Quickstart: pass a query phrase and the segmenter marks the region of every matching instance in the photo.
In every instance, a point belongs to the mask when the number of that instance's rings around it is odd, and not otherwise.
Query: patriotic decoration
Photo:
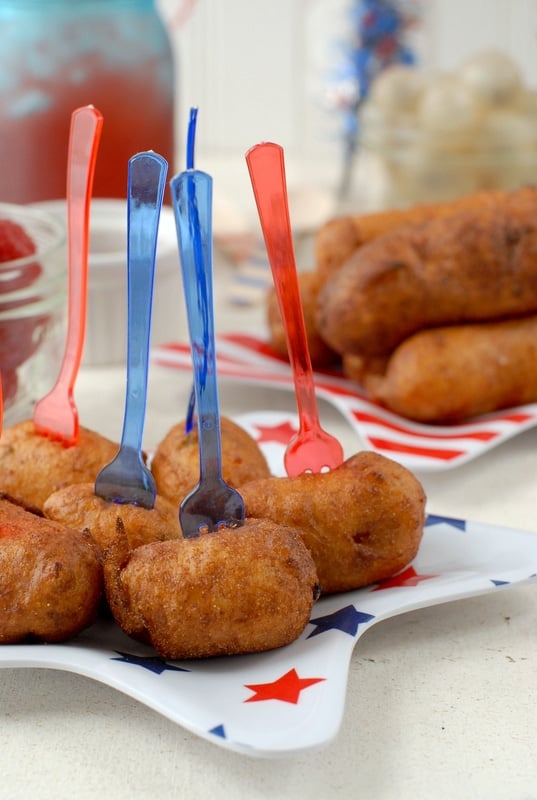
[[[328,401],[339,411],[362,441],[364,447],[390,457],[414,471],[438,471],[457,467],[482,455],[492,448],[537,424],[537,404],[530,404],[480,417],[463,424],[444,426],[419,424],[402,418],[372,403],[355,383],[345,379],[335,372],[315,372],[315,383],[318,396]],[[231,379],[245,384],[267,386],[295,392],[291,368],[287,361],[272,350],[262,337],[231,333],[218,336],[216,344],[218,373],[222,380]],[[152,351],[153,361],[159,365],[191,372],[190,345],[185,342],[159,346]],[[286,444],[297,429],[298,419],[291,413],[272,418],[273,431],[264,431],[265,441],[279,437]]]
[[[110,621],[100,621],[70,643],[59,645],[7,645],[0,647],[0,667],[42,667],[75,672],[115,688],[213,744],[250,756],[273,757],[298,754],[327,745],[337,736],[343,716],[350,659],[361,635],[373,625],[398,614],[453,600],[482,595],[537,580],[537,535],[527,532],[429,515],[419,552],[414,562],[390,579],[364,589],[325,597],[315,604],[311,618],[302,635],[289,646],[261,654],[177,662],[160,659],[153,650],[126,636]],[[274,473],[282,471],[281,456],[261,442]],[[250,414],[248,422],[252,429],[265,430],[273,423],[260,413],[256,419]]]
[[[352,160],[357,149],[359,134],[359,111],[363,102],[369,95],[372,82],[386,68],[396,64],[413,65],[418,61],[412,36],[420,26],[423,11],[421,0],[350,0],[348,8],[348,22],[345,35],[339,43],[340,56],[330,78],[327,94],[328,104],[341,114],[344,146],[344,162],[343,181],[339,192],[344,196],[349,188]]]
[[[363,100],[368,97],[373,80],[386,68],[395,64],[414,65],[417,59],[412,40],[412,34],[421,23],[422,11],[420,0],[355,0],[349,3],[347,33],[340,43],[341,57],[338,66],[333,75],[333,96],[340,99],[336,104],[342,111],[344,118],[344,130],[348,136],[355,136],[357,129],[357,111]]]

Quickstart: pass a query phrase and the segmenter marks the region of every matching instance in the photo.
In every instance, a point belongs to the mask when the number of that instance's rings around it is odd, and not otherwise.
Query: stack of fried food
[[[93,493],[96,474],[115,455],[118,445],[82,427],[78,443],[69,447],[37,434],[29,420],[6,429],[0,438],[0,504],[0,644],[32,640],[58,642],[76,635],[104,612],[111,614],[119,627],[135,639],[151,644],[162,657],[177,659],[257,652],[289,644],[303,632],[319,594],[345,591],[381,581],[405,567],[417,553],[425,524],[425,496],[421,484],[406,468],[383,456],[369,452],[357,453],[331,472],[287,478],[272,476],[264,456],[254,439],[233,421],[222,418],[223,478],[243,495],[247,516],[242,528],[227,527],[192,538],[183,538],[178,519],[178,504],[199,480],[199,447],[197,430],[186,432],[184,421],[173,427],[156,448],[152,464],[158,491],[153,509],[106,501]]]
[[[529,186],[510,192],[493,191],[464,196],[455,201],[332,219],[319,230],[316,241],[315,270],[299,274],[313,364],[318,368],[340,363],[346,376],[358,382],[372,400],[409,419],[434,424],[456,423],[484,413],[537,401],[537,188]],[[287,349],[274,295],[269,296],[268,317],[273,347],[284,355]]]

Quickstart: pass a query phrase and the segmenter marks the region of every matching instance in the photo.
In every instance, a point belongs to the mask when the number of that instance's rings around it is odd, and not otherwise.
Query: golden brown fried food
[[[494,201],[500,192],[480,192],[443,203],[415,205],[405,209],[393,209],[357,215],[350,215],[329,220],[318,231],[315,242],[315,268],[313,272],[300,273],[298,277],[305,320],[306,331],[312,363],[316,367],[322,368],[339,362],[339,355],[324,339],[317,327],[317,314],[318,296],[323,286],[346,261],[361,247],[374,239],[409,224],[419,224],[432,219],[450,216],[460,211],[479,208]],[[279,312],[275,291],[271,289],[268,294],[268,323],[272,346],[280,355],[287,356],[285,333]]]
[[[269,518],[298,529],[315,562],[323,594],[346,591],[377,582],[391,576],[408,564],[416,554],[422,537],[425,517],[425,496],[421,484],[407,469],[392,460],[371,452],[359,452],[329,473],[305,474],[292,478],[281,477],[255,481],[241,488],[248,515]]]
[[[4,430],[0,438],[0,490],[19,499],[25,504],[41,510],[47,497],[59,488],[73,483],[93,481],[102,467],[116,455],[119,445],[86,428],[80,427],[78,444],[66,448],[62,443],[35,433],[33,421],[26,420]]]
[[[344,216],[330,220],[319,229],[315,243],[315,256],[316,270],[326,279],[347,260],[356,250],[372,240],[408,224],[420,224],[430,220],[450,216],[458,212],[476,209],[495,201],[501,192],[481,192],[463,196],[455,200],[443,203],[421,204],[401,209],[391,209],[361,214]]]
[[[344,367],[350,377],[360,381],[371,398],[404,417],[428,423],[453,423],[478,415],[531,402],[537,401],[537,315],[517,320],[456,326],[421,331],[408,338],[392,353],[383,371],[367,370],[353,355],[344,360]]]
[[[315,318],[317,305],[317,298],[323,282],[321,275],[316,272],[300,272],[298,276],[299,287],[304,316],[306,334],[312,365],[320,368],[332,365],[339,361],[339,356],[325,343],[316,330]],[[287,358],[288,354],[285,330],[282,321],[275,289],[271,289],[268,294],[267,305],[267,318],[271,345],[279,354]]]
[[[46,517],[78,530],[87,530],[102,549],[106,548],[117,535],[118,524],[122,525],[128,540],[129,547],[133,549],[147,543],[182,537],[177,506],[167,499],[157,495],[153,509],[147,509],[131,504],[121,504],[107,501],[94,493],[94,482],[73,484],[55,492],[44,501],[43,512]]]
[[[199,446],[197,426],[189,433],[185,433],[185,423],[181,422],[171,428],[156,449],[151,465],[158,493],[179,505],[184,498],[199,482]],[[270,475],[270,471],[265,458],[254,439],[241,427],[226,417],[221,417],[222,470],[224,480],[234,488],[239,488],[245,481]]]
[[[318,595],[317,575],[310,555],[296,532],[268,521],[250,519],[240,528],[228,528],[199,537],[146,545],[131,551],[125,537],[118,537],[105,552],[104,565],[106,595],[116,622],[129,635],[151,643],[162,657],[172,659],[194,658],[265,651],[288,644],[298,637],[307,624],[314,601]]]
[[[103,580],[101,564],[96,546],[88,535],[43,518],[2,496],[0,500],[0,643],[15,643],[31,639],[48,642],[60,642],[74,636],[94,621],[102,594]]]
[[[430,221],[426,224],[409,226],[379,238],[361,248],[321,290],[318,300],[317,329],[325,341],[341,354],[386,355],[405,339],[420,329],[460,323],[498,320],[537,312],[537,188],[528,187],[509,194],[501,195],[476,210]]]

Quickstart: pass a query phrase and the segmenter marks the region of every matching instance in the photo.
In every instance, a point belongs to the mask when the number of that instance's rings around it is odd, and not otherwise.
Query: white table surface
[[[49,800],[100,798],[107,800],[230,798],[234,800],[265,798],[364,798],[382,800],[477,798],[520,800],[537,799],[537,590],[534,584],[406,614],[376,625],[359,640],[352,659],[345,716],[338,738],[324,750],[288,759],[258,760],[221,749],[195,736],[132,699],[98,683],[70,673],[33,669],[0,670],[0,799]],[[419,475],[427,492],[429,512],[537,532],[537,432],[536,428],[513,439],[467,465],[441,474]],[[124,406],[124,367],[83,368],[77,382],[77,399],[82,424],[119,440]],[[191,378],[183,372],[151,367],[145,438],[148,448],[156,444],[172,424],[184,416]],[[216,267],[217,330],[261,330],[265,324],[260,306],[239,310],[226,302],[233,271],[223,262]],[[292,393],[240,388],[222,381],[220,394],[221,412],[230,416],[257,408],[295,409]],[[342,438],[348,455],[362,445],[336,411],[321,402],[322,424]],[[178,298],[177,337],[186,336],[182,299]]]

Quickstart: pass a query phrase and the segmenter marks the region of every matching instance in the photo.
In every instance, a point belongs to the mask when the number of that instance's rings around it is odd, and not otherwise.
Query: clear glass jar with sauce
[[[67,266],[65,229],[58,217],[36,208],[13,204],[0,203],[0,230],[4,245],[0,253],[0,374],[3,398],[3,423],[6,427],[30,416],[36,401],[52,388],[63,351],[65,338]],[[5,260],[6,245],[14,236],[16,241],[22,237],[24,245],[22,251],[17,245],[17,251],[25,254]]]

